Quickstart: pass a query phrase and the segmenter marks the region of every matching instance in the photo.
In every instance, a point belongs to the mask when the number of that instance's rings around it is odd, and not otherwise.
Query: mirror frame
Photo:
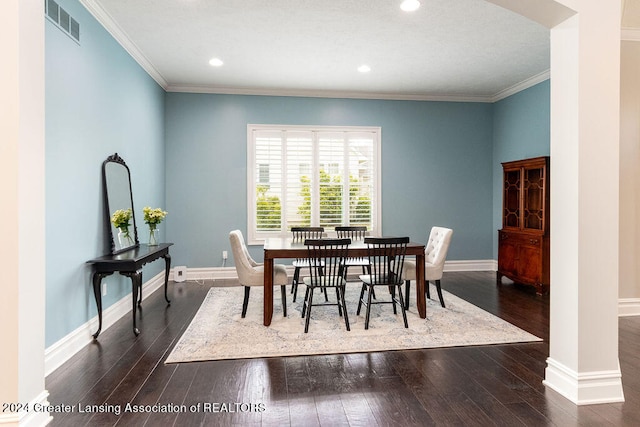
[[[110,249],[110,253],[113,255],[120,253],[139,247],[139,244],[133,199],[130,170],[123,159],[116,153],[107,158],[102,164],[103,193],[106,217],[107,227],[109,231]],[[106,167],[110,163],[115,163],[124,167],[127,173],[129,197],[132,214],[133,225],[134,243],[128,247],[116,248],[114,237],[114,227],[111,221],[111,209],[109,205],[109,189],[107,179]]]

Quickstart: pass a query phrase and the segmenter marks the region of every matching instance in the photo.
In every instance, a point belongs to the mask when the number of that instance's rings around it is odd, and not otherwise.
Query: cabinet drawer
[[[499,244],[503,242],[515,245],[516,244],[542,248],[543,241],[543,237],[541,236],[519,233],[510,232],[504,231],[499,231]]]

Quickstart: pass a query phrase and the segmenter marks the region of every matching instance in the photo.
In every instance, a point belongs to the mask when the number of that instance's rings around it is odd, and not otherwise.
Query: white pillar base
[[[603,371],[597,371],[585,373],[578,373],[551,358],[547,358],[547,367],[545,371],[545,378],[543,384],[562,395],[577,405],[583,405],[624,402],[624,396],[619,365],[617,370]]]
[[[33,400],[28,404],[29,411],[22,411],[15,413],[0,413],[0,426],[5,427],[39,427],[47,425],[53,418],[48,411],[49,403],[47,399],[49,395],[48,391],[44,390]]]

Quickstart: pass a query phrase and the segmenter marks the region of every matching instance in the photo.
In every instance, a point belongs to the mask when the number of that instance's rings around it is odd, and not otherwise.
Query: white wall
[[[39,0],[5,0],[2,4],[6,22],[0,26],[0,53],[2,60],[0,71],[0,90],[2,97],[0,105],[0,195],[2,202],[0,221],[3,227],[3,238],[0,244],[0,258],[2,262],[2,296],[0,304],[0,340],[2,347],[0,354],[1,380],[0,403],[46,403],[47,394],[44,388],[44,296],[45,292],[44,273],[45,264],[44,249],[44,29],[43,2]],[[48,413],[24,413],[0,412],[0,425],[42,425],[48,420]]]
[[[621,46],[621,113],[620,136],[620,284],[621,314],[638,313],[640,309],[640,157],[640,41],[622,41]]]

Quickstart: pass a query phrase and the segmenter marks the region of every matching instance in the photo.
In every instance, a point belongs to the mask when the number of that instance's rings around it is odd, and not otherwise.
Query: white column
[[[2,379],[0,390],[0,403],[30,404],[30,412],[0,413],[0,426],[44,425],[49,419],[48,412],[33,412],[33,403],[47,404],[47,393],[44,386],[44,314],[45,308],[44,187],[44,13],[42,0],[3,0],[4,22],[0,27],[0,52],[2,59],[0,70],[0,92],[2,96],[0,103],[0,199],[2,203],[0,219],[3,229],[3,238],[0,244],[0,258],[2,262],[2,296],[0,300],[0,331]]]
[[[621,51],[621,109],[620,182],[620,229],[626,231],[620,235],[620,298],[619,311],[620,315],[640,315],[640,248],[640,170],[639,166],[640,152],[640,79],[640,34],[639,37],[622,42]]]
[[[620,73],[620,2],[572,1],[579,13],[551,30],[551,152],[552,164],[551,215],[552,233],[551,254],[552,258],[551,273],[552,290],[550,352],[544,383],[578,404],[624,401],[618,354],[619,226]]]
[[[621,6],[619,1],[582,0],[488,0],[529,17],[551,28],[551,309],[550,353],[544,383],[577,404],[624,401],[618,355],[619,213],[620,26]]]

